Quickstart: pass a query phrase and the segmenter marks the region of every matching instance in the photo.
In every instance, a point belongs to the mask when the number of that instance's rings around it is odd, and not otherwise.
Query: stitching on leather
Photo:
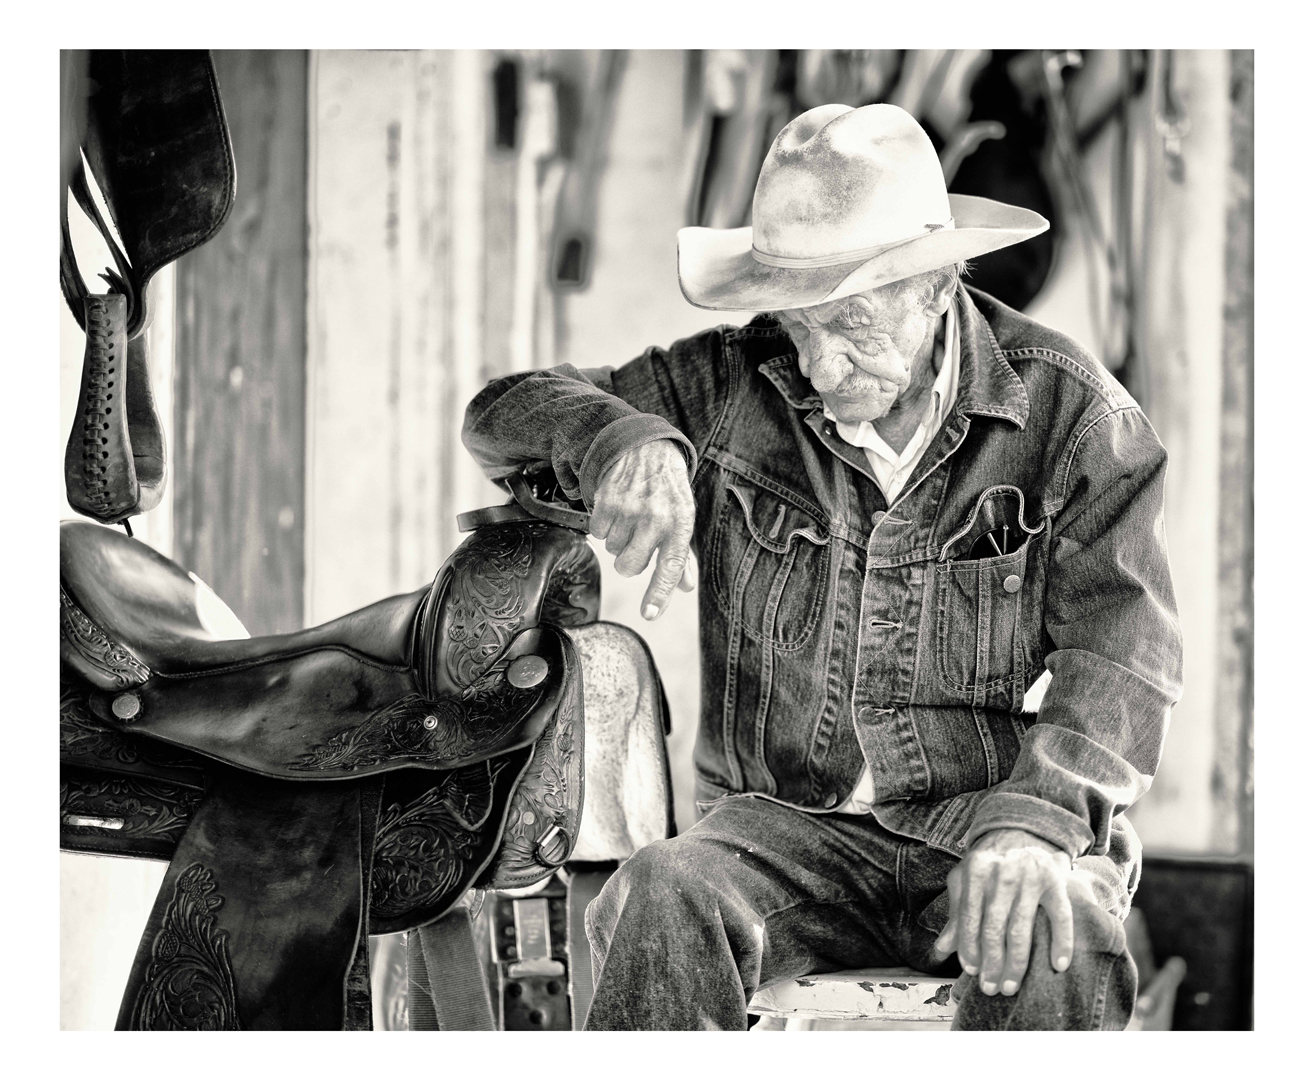
[[[108,509],[110,498],[108,490],[107,467],[101,462],[108,457],[108,452],[98,449],[102,445],[108,445],[108,439],[100,433],[110,428],[106,419],[111,409],[106,394],[113,384],[107,377],[115,371],[108,365],[114,361],[111,319],[105,301],[93,297],[86,316],[86,330],[89,346],[87,358],[90,374],[87,383],[90,403],[83,413],[83,470],[87,500],[100,510]]]

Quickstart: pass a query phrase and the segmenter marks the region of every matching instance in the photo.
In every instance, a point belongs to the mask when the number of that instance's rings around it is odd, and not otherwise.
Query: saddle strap
[[[458,905],[437,921],[410,933],[407,952],[410,985],[409,1006],[410,1030],[444,1030],[497,1031],[488,991],[487,978],[475,939],[473,922],[468,906]],[[441,980],[436,987],[430,972]]]
[[[567,938],[572,1030],[583,1030],[594,991],[591,950],[585,931],[585,912],[588,905],[599,893],[616,869],[613,863],[600,864],[594,863],[589,869],[567,866],[567,901],[568,919]]]
[[[211,787],[183,836],[166,875],[133,964],[117,1025],[120,1030],[331,1030],[367,1026],[368,1003],[364,1001],[357,959],[362,938],[367,934],[369,865],[381,794],[382,779],[333,784],[292,784],[216,767]]]

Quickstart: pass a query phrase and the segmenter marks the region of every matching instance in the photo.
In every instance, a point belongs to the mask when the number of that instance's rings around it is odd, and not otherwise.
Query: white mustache
[[[909,385],[911,375],[904,364],[887,362],[884,357],[872,357],[862,353],[851,342],[833,335],[820,350],[809,349],[805,374],[819,393],[831,393],[847,382],[854,381],[860,383],[869,379],[876,381],[884,393],[899,393]],[[885,370],[873,371],[873,366],[878,366]]]

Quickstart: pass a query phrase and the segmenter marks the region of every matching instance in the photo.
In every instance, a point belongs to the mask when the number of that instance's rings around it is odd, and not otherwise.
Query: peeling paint
[[[906,990],[910,984],[902,982],[884,982],[879,984],[882,987],[894,988],[900,990]]]
[[[798,985],[802,987],[811,987],[816,985],[816,981],[802,978],[799,978],[795,980]]]
[[[860,981],[856,984],[862,989],[873,994],[875,993],[875,988],[871,982],[867,981]]]
[[[926,1000],[923,1004],[944,1006],[949,1004],[953,984],[942,984],[937,990],[934,996]]]

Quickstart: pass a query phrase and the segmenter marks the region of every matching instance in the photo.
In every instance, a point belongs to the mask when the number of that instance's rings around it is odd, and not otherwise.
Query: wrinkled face
[[[853,422],[882,418],[911,383],[914,361],[927,341],[933,341],[938,316],[928,309],[928,290],[924,282],[910,279],[813,307],[775,312],[798,350],[800,369],[838,420]]]

